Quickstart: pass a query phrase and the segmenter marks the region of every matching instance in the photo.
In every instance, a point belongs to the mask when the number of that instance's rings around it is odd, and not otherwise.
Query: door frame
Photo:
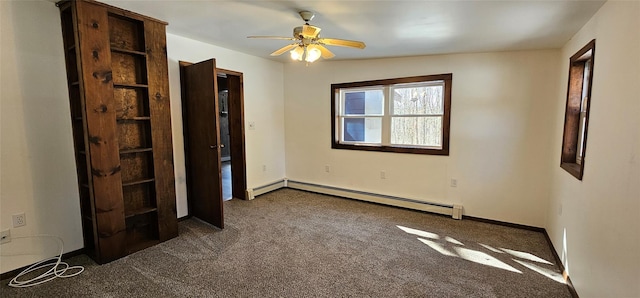
[[[237,78],[239,90],[229,90],[228,106],[229,128],[230,140],[232,187],[232,194],[233,198],[247,200],[246,191],[247,187],[246,176],[246,155],[244,117],[244,102],[243,73],[226,69],[216,68],[217,73]],[[192,216],[192,204],[189,199],[193,191],[190,182],[189,172],[190,162],[188,143],[189,136],[188,117],[185,103],[181,101],[182,105],[182,117],[184,142],[185,166],[187,196],[188,216]],[[186,98],[187,90],[185,82],[185,76],[184,67],[194,64],[191,62],[183,61],[179,61],[180,79],[180,91],[182,101]]]
[[[227,103],[228,107],[228,117],[229,125],[230,145],[232,188],[232,197],[240,199],[247,200],[246,191],[247,187],[246,176],[246,154],[244,120],[244,96],[243,73],[231,70],[220,68],[216,68],[218,75],[223,74],[227,76],[229,88],[228,99]]]

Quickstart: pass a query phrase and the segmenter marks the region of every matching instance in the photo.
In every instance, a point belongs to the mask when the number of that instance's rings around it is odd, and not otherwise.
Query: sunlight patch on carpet
[[[553,265],[554,264],[550,262],[537,256],[530,253],[502,248],[500,249],[520,259],[523,259],[532,261],[546,264]]]
[[[512,260],[526,267],[531,270],[549,278],[557,282],[564,284],[566,284],[566,283],[562,275],[563,274],[558,273],[546,268],[541,267],[535,264],[524,261],[514,259]]]
[[[505,270],[522,274],[522,272],[507,264],[485,253],[470,249],[459,247],[455,247],[454,249],[460,257],[466,260],[485,265]]]
[[[442,254],[448,256],[457,257],[458,255],[446,249],[443,244],[428,240],[420,238],[418,238],[418,240],[424,243],[433,249]]]
[[[451,243],[464,246],[465,245],[461,242],[451,237],[447,236],[446,235],[445,240]]]
[[[489,250],[493,252],[503,254],[504,252],[498,249],[491,247],[491,246],[480,243],[478,244]]]
[[[435,239],[440,239],[439,235],[438,235],[434,233],[424,231],[406,227],[397,225],[395,226],[407,233],[415,235],[426,238]]]

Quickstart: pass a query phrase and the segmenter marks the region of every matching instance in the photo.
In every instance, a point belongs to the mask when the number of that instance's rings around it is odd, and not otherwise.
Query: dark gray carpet
[[[107,297],[403,297],[570,297],[567,286],[553,279],[560,275],[558,267],[553,264],[553,256],[543,234],[535,232],[467,220],[458,221],[442,216],[287,189],[283,189],[259,197],[251,201],[232,200],[225,202],[225,230],[219,230],[196,219],[180,222],[179,237],[100,267],[84,256],[71,258],[68,263],[84,265],[87,270],[76,278],[54,280],[46,284],[26,289],[8,288],[6,279],[1,285],[2,297],[73,297],[82,296]]]

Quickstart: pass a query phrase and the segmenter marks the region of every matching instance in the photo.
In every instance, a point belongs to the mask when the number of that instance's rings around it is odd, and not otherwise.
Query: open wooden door
[[[222,188],[220,140],[219,125],[219,106],[218,97],[217,74],[215,59],[212,59],[183,67],[184,72],[186,92],[183,96],[183,107],[189,134],[189,138],[185,139],[187,152],[188,176],[190,187],[189,195],[190,211],[192,215],[220,228],[224,228]]]

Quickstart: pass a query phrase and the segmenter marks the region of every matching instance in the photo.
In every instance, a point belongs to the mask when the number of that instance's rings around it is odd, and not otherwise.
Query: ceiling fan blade
[[[317,42],[321,44],[335,46],[351,47],[354,48],[364,49],[366,46],[363,42],[357,41],[348,40],[331,38],[322,38],[317,40]]]
[[[295,43],[293,44],[287,45],[277,50],[272,53],[271,52],[271,56],[278,56],[298,46],[299,45]]]
[[[321,30],[321,28],[309,25],[303,25],[302,31],[301,34],[304,38],[316,38]]]
[[[273,36],[247,36],[247,38],[267,39],[271,39],[286,40],[296,40],[295,38],[291,37]]]
[[[329,50],[325,47],[321,45],[316,45],[317,48],[321,51],[321,55],[323,59],[330,59],[334,57],[336,55]]]

